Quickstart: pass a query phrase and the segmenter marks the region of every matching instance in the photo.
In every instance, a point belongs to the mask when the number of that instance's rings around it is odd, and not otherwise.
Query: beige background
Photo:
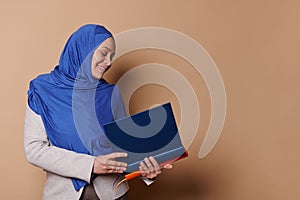
[[[144,63],[157,62],[176,68],[190,81],[197,92],[201,109],[201,123],[197,137],[189,150],[190,157],[183,161],[176,163],[173,170],[164,172],[153,186],[148,188],[139,180],[131,181],[130,199],[166,199],[245,200],[262,199],[275,200],[300,198],[300,160],[299,156],[300,148],[299,104],[300,98],[299,88],[300,58],[300,3],[296,0],[226,0],[191,0],[187,1],[171,0],[151,0],[104,1],[100,0],[76,1],[72,0],[32,1],[8,1],[2,0],[0,10],[1,32],[0,42],[1,46],[1,112],[0,116],[1,126],[0,146],[1,150],[1,178],[0,189],[1,199],[11,199],[34,200],[40,199],[45,178],[44,171],[28,164],[24,156],[22,142],[24,113],[28,83],[38,74],[48,72],[56,65],[61,51],[69,35],[82,24],[89,23],[105,24],[114,34],[133,28],[151,26],[170,28],[188,35],[204,46],[218,66],[224,80],[228,101],[228,110],[225,126],[219,141],[209,156],[201,160],[197,157],[200,146],[209,123],[210,111],[210,100],[205,84],[200,76],[195,76],[191,66],[182,59],[169,53],[151,50],[144,50],[131,53],[118,59],[107,76],[110,81],[115,81],[127,70]],[[175,104],[176,118],[180,119],[179,106],[176,96],[167,89],[156,85],[148,85],[137,90],[130,102],[130,112],[134,113],[154,104],[170,100]]]

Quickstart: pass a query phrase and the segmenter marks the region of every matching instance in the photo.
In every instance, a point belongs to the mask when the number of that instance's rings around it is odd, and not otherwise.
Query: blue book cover
[[[145,157],[153,156],[160,164],[178,158],[184,154],[185,150],[182,144],[178,131],[170,102],[165,104],[155,107],[128,117],[123,118],[107,124],[103,126],[106,135],[111,144],[113,152],[127,152],[129,157],[117,159],[121,161],[128,163],[127,173],[133,172],[138,170],[140,162],[144,160]]]

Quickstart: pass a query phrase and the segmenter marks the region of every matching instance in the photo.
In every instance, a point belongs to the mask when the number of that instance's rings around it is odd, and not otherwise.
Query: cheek
[[[93,62],[91,62],[95,65],[100,62],[103,62],[104,58],[101,56],[94,56],[93,58]]]

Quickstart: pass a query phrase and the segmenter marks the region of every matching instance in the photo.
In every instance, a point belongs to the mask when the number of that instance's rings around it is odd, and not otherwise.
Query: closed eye
[[[107,54],[107,52],[100,51],[100,52],[102,56],[106,56]]]

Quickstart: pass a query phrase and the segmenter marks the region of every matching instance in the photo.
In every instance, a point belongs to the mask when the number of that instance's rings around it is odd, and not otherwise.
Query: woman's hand
[[[105,155],[101,155],[97,157],[96,158],[94,162],[93,171],[93,173],[98,174],[117,173],[122,173],[126,170],[127,164],[123,162],[121,162],[115,161],[116,158],[127,157],[127,153],[115,152],[117,153],[113,153]]]
[[[148,157],[150,158],[146,158],[143,160],[145,161],[140,163],[139,169],[141,173],[141,175],[149,179],[155,178],[157,175],[161,173],[162,168],[165,169],[172,169],[173,166],[171,164],[167,164],[162,167],[160,167],[160,166],[157,162],[153,157]]]

